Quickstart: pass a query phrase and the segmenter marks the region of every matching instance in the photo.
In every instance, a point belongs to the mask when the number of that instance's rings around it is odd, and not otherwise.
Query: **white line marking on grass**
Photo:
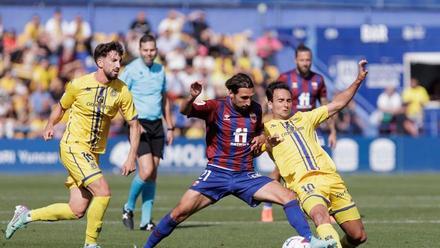
[[[182,226],[189,225],[228,225],[233,224],[237,225],[262,224],[266,225],[271,224],[284,224],[282,225],[289,223],[286,221],[277,221],[270,223],[264,223],[260,221],[248,221],[242,220],[244,221],[186,221],[181,224]],[[412,220],[408,219],[406,220],[364,220],[363,222],[366,224],[440,224],[440,220]],[[63,224],[67,223],[71,224],[74,223],[83,224],[87,221],[83,220],[77,221],[68,221],[46,222],[34,222],[40,224]],[[104,224],[115,225],[122,225],[122,221],[108,221],[104,220]],[[9,223],[9,220],[0,220],[0,224],[5,224]]]

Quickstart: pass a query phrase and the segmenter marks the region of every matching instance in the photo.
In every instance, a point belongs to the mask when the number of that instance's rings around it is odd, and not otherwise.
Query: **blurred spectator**
[[[408,133],[413,136],[419,135],[417,129],[411,121],[406,118],[405,112],[405,108],[403,107],[400,95],[396,90],[394,86],[388,86],[379,96],[377,102],[378,111],[380,111],[381,117],[379,127],[379,134],[403,134]]]
[[[163,58],[169,53],[174,50],[181,44],[180,37],[177,35],[172,33],[171,30],[167,29],[166,30],[160,33],[160,35],[157,40],[157,46],[159,51],[159,55]]]
[[[173,101],[186,95],[185,90],[186,89],[184,86],[182,79],[178,76],[179,71],[175,69],[168,70],[166,74],[167,83],[167,87],[168,97]]]
[[[3,38],[3,51],[6,53],[10,54],[16,51],[18,48],[17,38],[16,33],[14,29],[10,29],[12,30],[8,30],[4,31]]]
[[[211,73],[213,70],[215,65],[215,61],[213,57],[208,55],[208,50],[205,46],[201,45],[200,45],[198,49],[197,54],[194,58],[193,61],[193,65],[196,70],[197,71],[202,73],[204,72]]]
[[[68,36],[74,39],[76,43],[76,47],[77,51],[81,52],[86,50],[88,45],[89,40],[91,37],[92,33],[90,25],[87,21],[83,20],[82,16],[80,15],[76,15],[74,20],[69,23],[68,25],[68,29],[65,31]]]
[[[419,81],[415,78],[411,78],[410,82],[410,86],[403,91],[402,95],[404,104],[407,105],[406,112],[407,117],[413,121],[417,126],[419,128],[421,128],[423,123],[423,108],[425,104],[429,102],[429,96],[425,88],[419,85]]]
[[[63,19],[61,11],[62,10],[56,9],[52,17],[46,22],[45,26],[45,30],[49,38],[49,42],[48,44],[50,49],[54,52],[58,51],[64,40],[66,31],[69,30],[69,25],[67,21],[63,20]]]
[[[201,36],[202,32],[209,28],[209,26],[206,21],[206,17],[205,12],[204,12],[200,10],[196,10],[189,14],[188,19],[192,29],[192,35],[197,41],[197,42],[201,43]]]
[[[20,37],[20,43],[23,44],[36,41],[39,37],[44,31],[44,29],[41,23],[39,15],[33,15],[31,19],[25,26],[24,31]]]
[[[56,77],[57,73],[57,71],[55,67],[54,66],[50,66],[49,61],[46,59],[41,59],[38,63],[34,68],[30,88],[33,90],[37,88],[37,83],[42,90],[47,91],[49,88],[50,83],[52,79]]]
[[[51,108],[51,107],[54,103],[52,97],[48,91],[44,90],[42,84],[38,83],[34,92],[31,93],[30,98],[30,112],[32,113],[32,117],[36,116],[40,116],[44,118],[48,118],[50,114]]]
[[[185,16],[177,11],[175,10],[170,10],[168,13],[167,17],[161,21],[158,27],[158,33],[163,33],[167,30],[169,30],[170,31],[172,35],[179,34],[181,33],[185,20]]]
[[[277,39],[276,34],[275,32],[271,31],[268,31],[264,32],[263,36],[257,39],[256,41],[256,45],[257,55],[267,62],[272,65],[276,64],[275,57],[276,52],[277,52],[282,49],[283,46],[281,42]]]
[[[336,122],[336,128],[338,132],[339,133],[347,135],[362,135],[364,127],[364,123],[362,121],[356,113],[355,108],[356,106],[355,101],[350,101],[348,105],[341,111],[338,114]]]
[[[141,35],[146,34],[150,34],[152,31],[151,26],[149,22],[146,17],[146,15],[144,11],[140,11],[136,16],[135,20],[131,23],[130,28],[130,30]]]

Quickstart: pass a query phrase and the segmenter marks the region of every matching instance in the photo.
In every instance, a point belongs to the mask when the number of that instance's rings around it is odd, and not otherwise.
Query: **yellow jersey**
[[[106,84],[102,84],[95,79],[94,72],[73,80],[67,84],[65,92],[60,100],[61,107],[65,110],[69,110],[69,118],[66,129],[62,138],[61,144],[72,145],[77,145],[88,148],[92,153],[104,153],[111,120],[120,110],[125,120],[129,121],[137,118],[137,114],[133,102],[132,96],[127,87],[121,80],[115,79]]]
[[[311,111],[305,112],[298,112],[287,120],[273,119],[264,124],[264,128],[266,136],[272,136],[276,134],[283,140],[274,147],[269,155],[274,161],[279,170],[281,175],[284,179],[289,178],[293,179],[293,182],[286,182],[290,185],[295,185],[304,178],[310,175],[321,173],[327,174],[336,172],[336,166],[330,157],[321,146],[317,138],[315,130],[318,126],[328,118],[328,110],[327,106],[322,106]]]

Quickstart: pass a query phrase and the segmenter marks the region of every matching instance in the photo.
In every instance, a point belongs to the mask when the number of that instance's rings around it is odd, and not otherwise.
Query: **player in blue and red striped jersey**
[[[298,111],[304,112],[313,110],[317,107],[317,103],[319,100],[320,105],[328,104],[327,91],[323,76],[311,70],[312,62],[312,50],[306,46],[302,44],[295,49],[295,56],[296,68],[288,71],[281,74],[277,81],[284,82],[289,86],[292,96],[292,112],[295,113]],[[336,144],[336,131],[334,119],[332,118],[327,121],[329,129],[328,145],[332,148],[334,148]],[[272,203],[264,203],[261,215],[261,221],[266,222],[273,222],[272,207]],[[280,174],[277,168],[275,168],[269,177],[279,181],[281,178]],[[320,135],[319,138],[322,146],[325,142]]]
[[[333,240],[320,240],[314,237],[297,201],[296,196],[293,192],[285,188],[278,182],[254,172],[253,159],[259,152],[262,145],[265,141],[263,131],[261,106],[251,99],[254,94],[254,86],[250,77],[243,73],[239,73],[227,80],[226,86],[230,93],[226,98],[193,103],[202,91],[202,85],[196,82],[191,85],[190,96],[181,104],[181,112],[189,117],[195,117],[205,120],[207,133],[206,138],[208,163],[206,169],[185,193],[176,207],[171,212],[164,216],[147,240],[144,248],[155,247],[161,240],[169,235],[177,225],[193,214],[229,195],[234,195],[253,207],[257,206],[262,201],[273,202],[283,206],[285,213],[290,224],[296,229],[299,234],[309,240],[312,247],[331,247],[337,243]]]

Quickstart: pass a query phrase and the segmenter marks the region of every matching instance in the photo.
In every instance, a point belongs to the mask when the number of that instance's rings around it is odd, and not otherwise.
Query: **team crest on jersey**
[[[292,88],[298,88],[298,83],[296,82],[292,82]]]
[[[312,82],[311,84],[313,89],[316,90],[318,87],[318,83],[316,82]]]
[[[103,103],[104,101],[104,97],[102,96],[98,96],[97,101],[99,103]]]
[[[229,114],[225,114],[223,120],[228,121],[230,120],[230,115]]]
[[[114,89],[112,89],[110,93],[111,98],[112,97],[116,97],[117,95],[117,91]]]
[[[257,121],[257,117],[255,113],[250,113],[250,119],[252,123],[256,123]]]

